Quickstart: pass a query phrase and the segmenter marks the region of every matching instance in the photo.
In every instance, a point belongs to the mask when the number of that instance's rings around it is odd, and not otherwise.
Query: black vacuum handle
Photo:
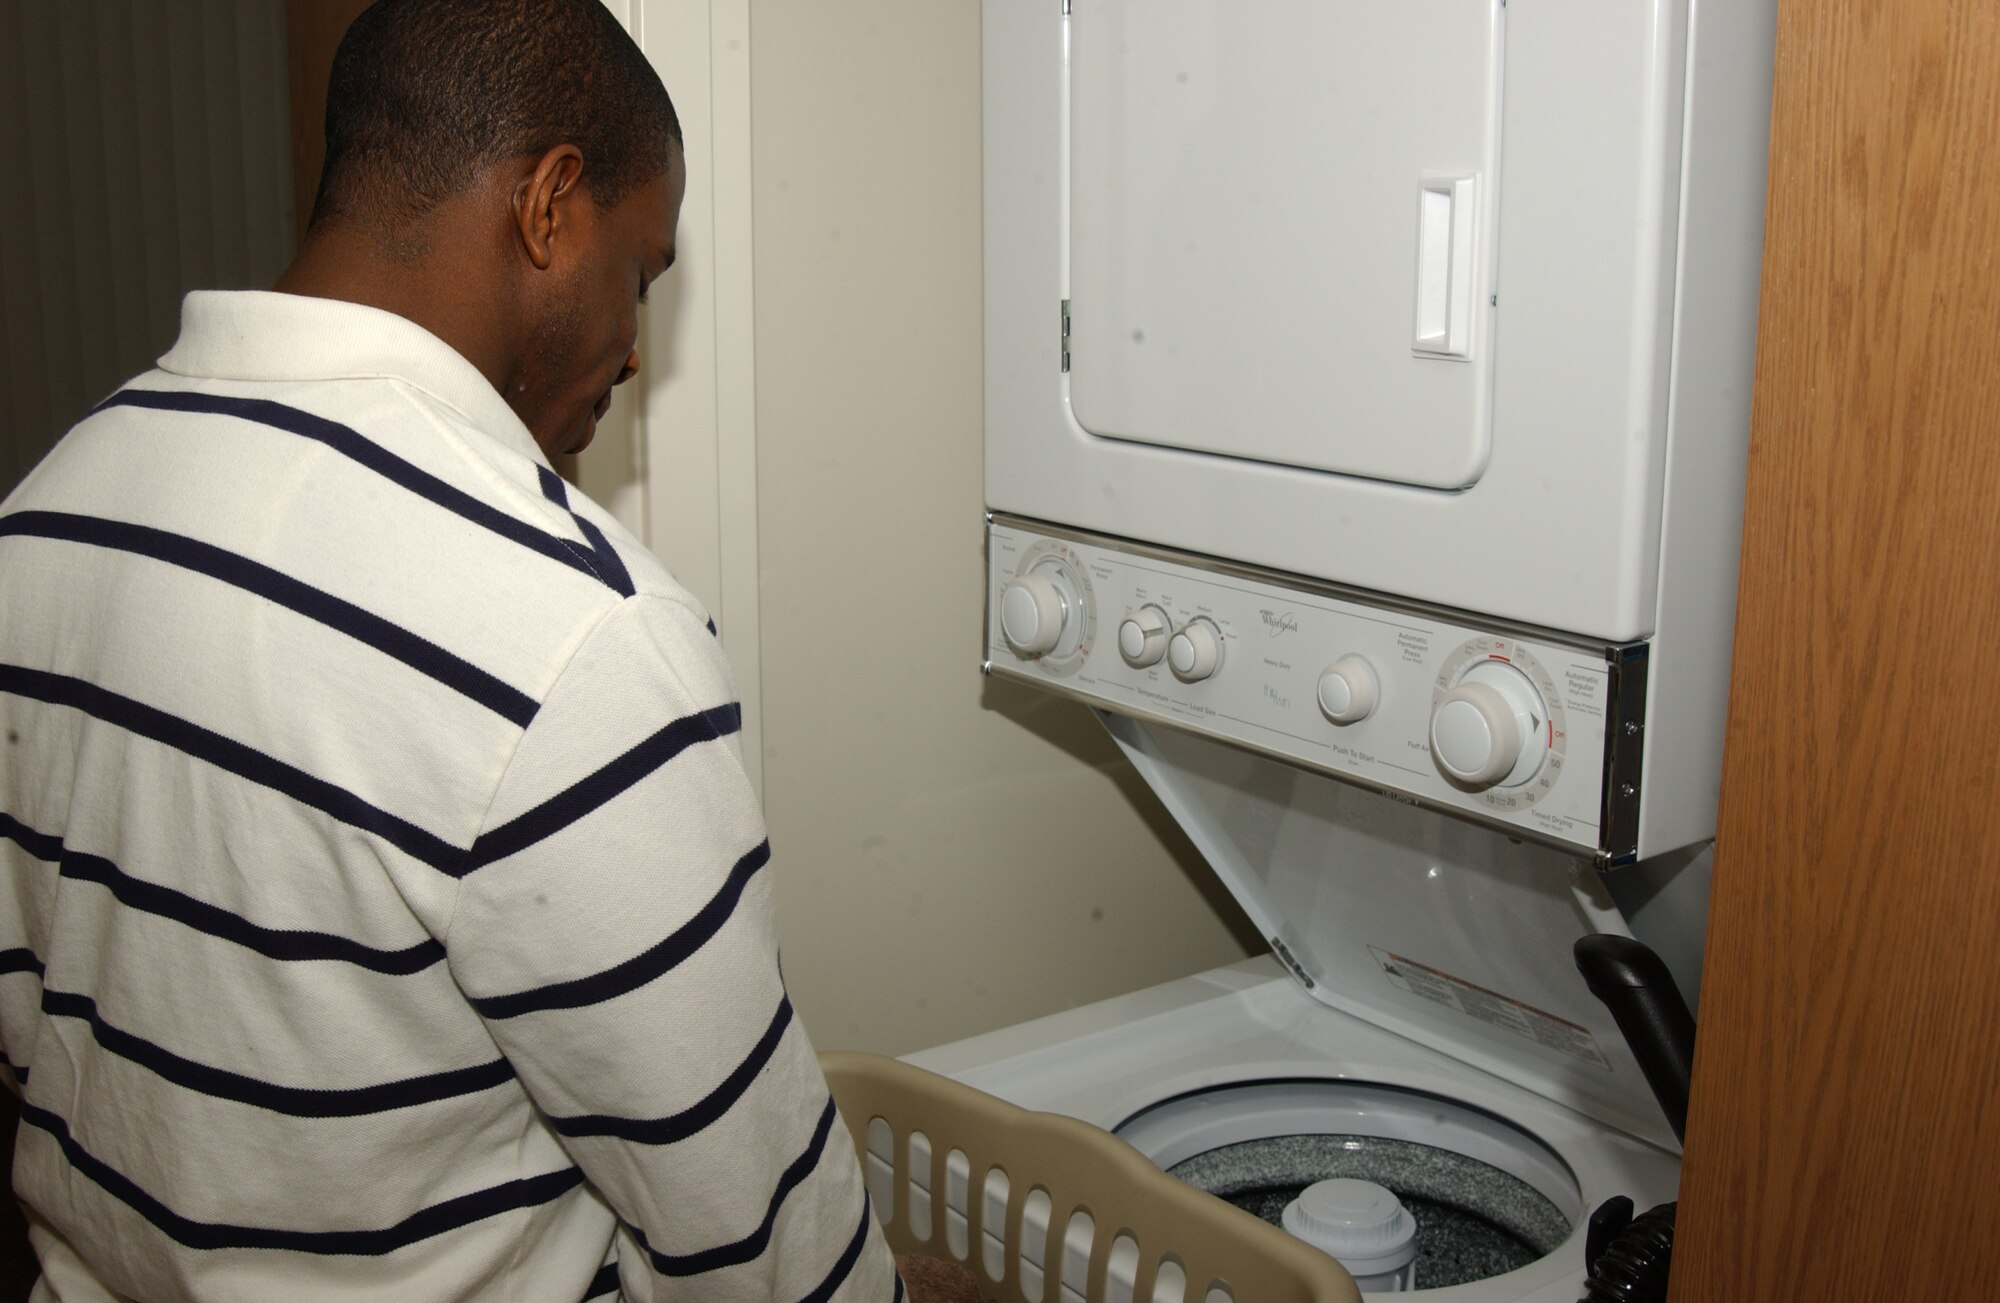
[[[1594,933],[1580,938],[1574,945],[1575,960],[1592,993],[1606,1005],[1623,1034],[1677,1138],[1684,1138],[1690,1088],[1696,1023],[1663,961],[1649,947],[1630,937]]]

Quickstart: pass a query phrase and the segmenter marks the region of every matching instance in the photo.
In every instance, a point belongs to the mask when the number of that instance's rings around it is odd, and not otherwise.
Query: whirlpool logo
[[[1260,615],[1270,637],[1275,638],[1285,634],[1296,632],[1298,627],[1296,616],[1292,612],[1278,613],[1268,609],[1261,609]]]

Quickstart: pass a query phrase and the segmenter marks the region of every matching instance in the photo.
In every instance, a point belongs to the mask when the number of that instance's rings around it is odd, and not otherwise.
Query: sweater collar
[[[488,381],[470,362],[433,334],[408,319],[383,310],[349,302],[264,291],[194,291],[183,300],[180,337],[158,363],[163,370],[192,378],[271,381],[389,378],[402,380],[461,413],[469,424],[505,446],[546,466],[546,457],[521,420]]]

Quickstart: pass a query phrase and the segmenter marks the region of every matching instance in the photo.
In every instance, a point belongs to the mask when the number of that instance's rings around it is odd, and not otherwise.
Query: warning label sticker
[[[1370,946],[1369,950],[1393,984],[1403,990],[1449,1008],[1488,1025],[1513,1033],[1547,1048],[1607,1071],[1611,1069],[1589,1029],[1507,996],[1492,991],[1425,964]]]

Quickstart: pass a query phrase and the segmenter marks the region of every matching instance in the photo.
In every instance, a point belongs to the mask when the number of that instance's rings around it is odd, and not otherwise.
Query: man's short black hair
[[[681,146],[680,124],[659,76],[601,0],[380,0],[356,19],[335,53],[327,99],[325,161],[311,223],[350,218],[385,233],[461,191],[482,171],[514,157],[539,156],[560,143],[574,144],[584,156],[582,183],[599,206],[608,207],[667,168],[669,143]]]

